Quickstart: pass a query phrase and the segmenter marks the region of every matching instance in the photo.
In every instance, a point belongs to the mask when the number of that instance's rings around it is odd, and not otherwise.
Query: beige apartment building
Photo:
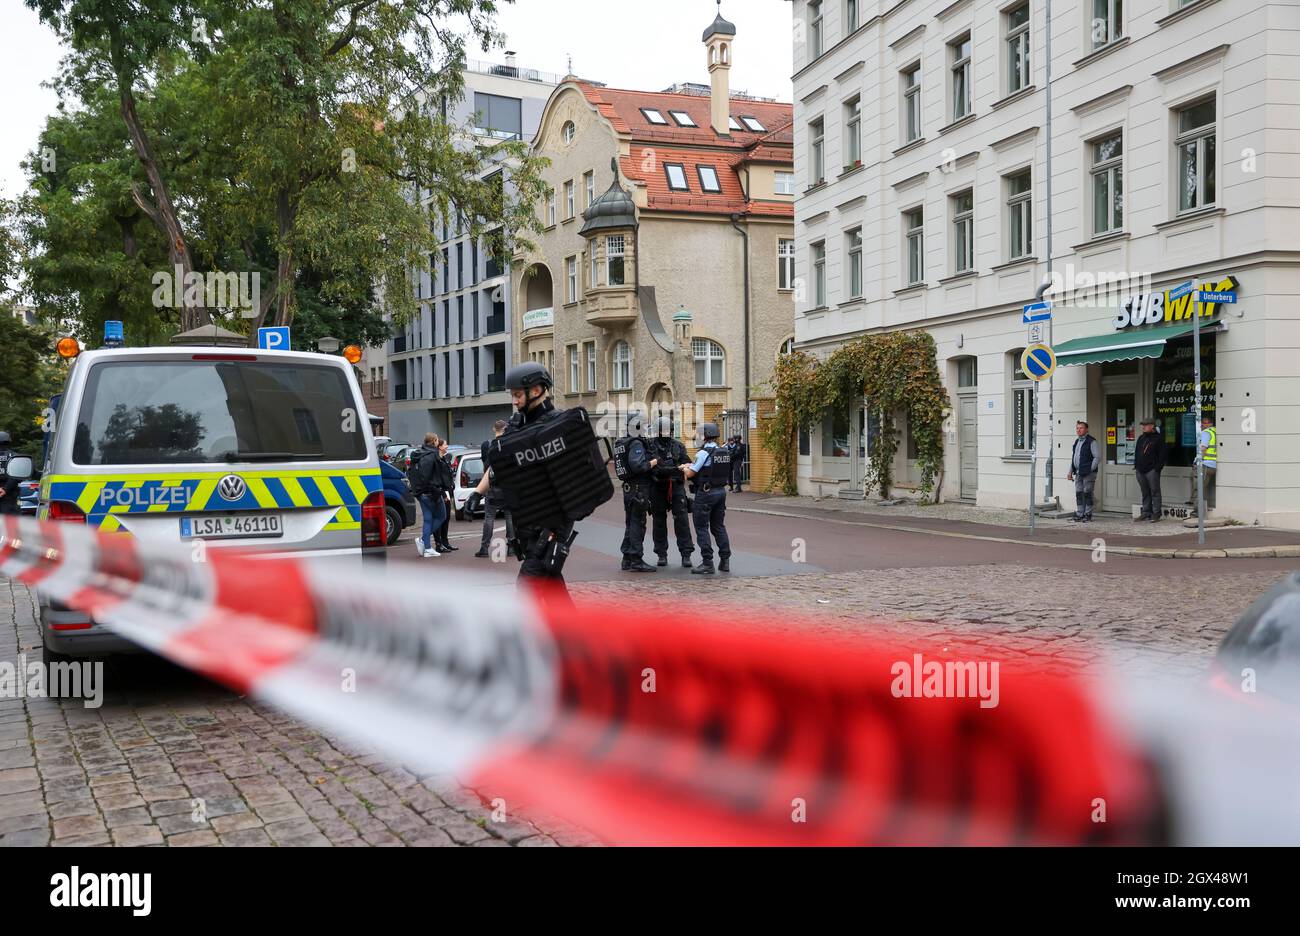
[[[517,359],[545,362],[555,376],[557,401],[563,406],[635,408],[671,403],[699,404],[710,419],[725,409],[733,414],[732,431],[744,431],[749,403],[766,396],[778,350],[793,339],[793,196],[792,105],[730,94],[729,81],[737,29],[719,16],[705,33],[703,51],[711,77],[711,86],[687,86],[660,93],[614,89],[570,77],[560,84],[547,102],[533,146],[552,163],[544,174],[556,195],[540,207],[544,228],[533,249],[514,257]]]
[[[1300,57],[1291,44],[1300,32],[1300,5],[1251,0],[1052,0],[1050,119],[1048,123],[1046,0],[795,0],[796,266],[802,286],[795,326],[798,347],[822,355],[859,335],[899,328],[930,331],[952,403],[940,495],[983,505],[1021,508],[1028,503],[1031,451],[1037,455],[1039,495],[1050,450],[1055,493],[1070,507],[1074,494],[1066,480],[1076,420],[1086,420],[1105,453],[1097,493],[1099,509],[1126,515],[1140,498],[1131,461],[1139,420],[1154,417],[1171,453],[1164,477],[1165,507],[1185,508],[1193,493],[1195,446],[1191,301],[1184,284],[1230,293],[1236,302],[1204,306],[1201,405],[1215,419],[1218,436],[1217,514],[1246,522],[1300,528],[1300,260],[1295,233],[1300,222]],[[876,416],[866,402],[831,414],[800,442],[800,488],[815,493],[818,478],[835,478],[843,495],[859,497]],[[1040,336],[1056,349],[1054,414],[1042,392],[1037,413],[1019,357],[1033,337],[1021,314],[1048,276],[1055,277],[1053,330]],[[916,474],[902,444],[895,474]]]

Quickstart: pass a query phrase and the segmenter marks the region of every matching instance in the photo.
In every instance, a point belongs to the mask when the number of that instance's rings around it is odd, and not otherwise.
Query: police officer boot
[[[646,563],[639,557],[631,560],[627,568],[627,571],[639,573],[651,573],[656,572],[656,568]]]
[[[692,569],[692,574],[699,575],[711,575],[715,573],[714,567],[711,561],[705,561],[699,566]]]
[[[621,563],[621,571],[629,571],[631,565],[631,561],[630,557],[624,556]]]
[[[730,556],[721,556],[718,566],[718,570],[722,572],[730,572],[729,562]]]
[[[691,554],[686,554],[681,557],[681,563],[683,568],[691,569],[693,565],[691,557]]]
[[[662,567],[666,567],[668,564],[668,558],[666,554],[658,556],[657,566]]]

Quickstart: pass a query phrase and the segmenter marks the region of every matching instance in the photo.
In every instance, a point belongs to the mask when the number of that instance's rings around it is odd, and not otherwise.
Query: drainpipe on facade
[[[750,313],[750,283],[749,236],[746,229],[739,224],[741,215],[733,212],[730,223],[743,240],[744,309],[743,314],[745,359],[744,372],[744,413],[743,422],[745,439],[748,439],[748,422],[750,407],[749,393],[751,384]]]
[[[1047,282],[1050,283],[1053,267],[1052,165],[1052,70],[1051,49],[1052,7],[1051,0],[1045,0],[1045,71],[1046,193],[1046,228]],[[1046,477],[1045,500],[1052,500],[1054,496],[1054,374],[1048,381],[1049,415],[1049,445],[1046,462]],[[1048,319],[1048,343],[1052,345],[1053,319]],[[1046,284],[1039,291],[1036,298],[1041,301]]]

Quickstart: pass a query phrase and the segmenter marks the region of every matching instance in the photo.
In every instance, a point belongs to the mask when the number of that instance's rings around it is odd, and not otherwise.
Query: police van
[[[68,355],[62,341],[59,353],[75,357],[55,414],[41,481],[39,518],[79,523],[196,553],[194,543],[203,540],[203,548],[237,548],[264,557],[308,557],[321,562],[351,562],[383,557],[386,544],[385,505],[379,461],[361,392],[351,366],[343,357],[311,353],[202,347],[110,348]],[[47,660],[135,650],[134,646],[95,620],[43,598],[39,617]]]

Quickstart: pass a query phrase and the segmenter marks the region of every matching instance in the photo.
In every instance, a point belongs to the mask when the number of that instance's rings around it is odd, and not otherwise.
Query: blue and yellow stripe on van
[[[87,515],[87,523],[110,533],[121,528],[117,515],[143,513],[183,513],[337,508],[324,529],[328,531],[360,530],[362,504],[369,495],[382,491],[382,478],[378,469],[357,469],[353,470],[229,471],[174,474],[118,475],[55,475],[41,479],[41,504],[57,501],[73,502]],[[242,496],[232,501],[218,493],[219,480],[232,474],[242,478],[247,486]]]

